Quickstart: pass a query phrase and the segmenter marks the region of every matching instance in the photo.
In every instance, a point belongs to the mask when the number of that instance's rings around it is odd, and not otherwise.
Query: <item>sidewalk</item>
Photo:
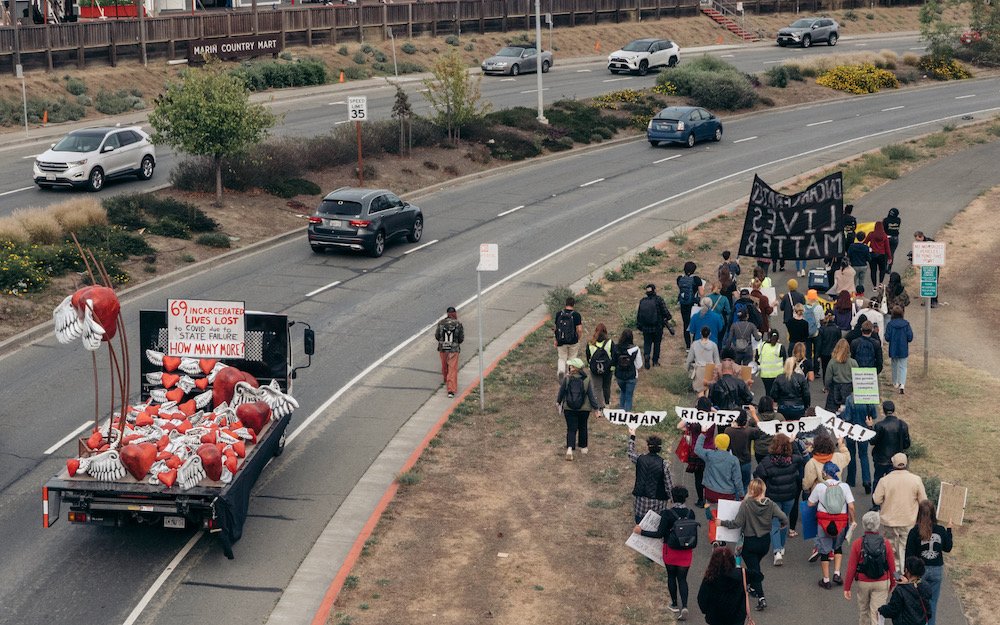
[[[424,403],[373,463],[334,515],[286,589],[267,621],[268,625],[325,623],[332,603],[357,554],[391,495],[396,474],[412,464],[429,438],[458,402],[448,400],[440,389]],[[973,147],[957,155],[928,164],[911,175],[887,184],[864,197],[855,213],[859,220],[881,218],[891,206],[900,207],[904,230],[899,253],[904,255],[913,230],[935,231],[976,197],[980,191],[1000,184],[1000,169],[990,165],[1000,160],[1000,141]],[[484,358],[489,368],[547,318],[544,308],[538,307],[503,333],[485,348]],[[960,625],[967,623],[955,590],[946,578],[939,606],[939,622]],[[474,390],[478,383],[478,359],[472,358],[460,371],[459,380],[462,397]],[[714,211],[681,228],[685,230],[721,212],[741,209],[745,202],[741,201]],[[581,290],[591,279],[603,276],[603,266],[577,281],[571,288]],[[667,238],[671,233],[666,233],[625,254],[624,258]],[[836,609],[856,612],[855,605],[843,602]],[[962,181],[962,186],[953,185],[957,175]],[[806,576],[809,589],[813,586],[813,578]]]

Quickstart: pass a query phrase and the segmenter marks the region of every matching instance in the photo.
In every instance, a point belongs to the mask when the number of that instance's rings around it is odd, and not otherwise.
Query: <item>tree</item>
[[[399,120],[400,140],[400,155],[407,153],[412,146],[412,137],[405,131],[410,130],[410,119],[413,113],[408,97],[404,90],[397,84],[395,84],[396,91],[394,104],[392,110],[392,118]],[[407,137],[411,138],[407,142]]]
[[[946,23],[943,18],[943,8],[937,0],[928,0],[920,9],[921,38],[927,42],[927,53],[931,58],[933,62],[950,62],[954,56],[954,43],[957,39],[957,24]]]
[[[277,119],[262,105],[250,103],[248,91],[242,81],[228,73],[210,67],[205,69],[192,69],[185,72],[181,82],[169,84],[165,92],[155,100],[155,107],[148,119],[154,131],[153,142],[172,146],[188,154],[212,157],[215,168],[217,204],[222,202],[222,167],[223,159],[240,153],[263,139]]]
[[[446,128],[448,138],[453,141],[460,138],[460,131],[463,126],[482,117],[490,110],[490,104],[481,102],[481,93],[480,88],[481,76],[473,77],[469,74],[461,58],[453,49],[449,54],[439,57],[432,66],[433,78],[423,80],[428,90],[424,94],[437,114],[435,123]]]

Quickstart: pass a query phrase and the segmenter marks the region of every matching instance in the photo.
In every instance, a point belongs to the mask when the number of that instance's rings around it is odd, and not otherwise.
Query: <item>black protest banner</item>
[[[846,251],[843,235],[843,185],[841,172],[836,172],[811,185],[804,191],[790,196],[775,191],[756,175],[750,195],[739,251],[740,256],[790,260],[809,260],[841,255]]]

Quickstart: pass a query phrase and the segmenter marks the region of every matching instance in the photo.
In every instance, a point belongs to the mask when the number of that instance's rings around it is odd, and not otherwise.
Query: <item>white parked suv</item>
[[[652,68],[662,66],[672,67],[678,64],[680,60],[680,48],[672,41],[660,39],[642,39],[632,41],[622,48],[610,54],[608,58],[608,68],[611,73],[630,72],[645,75]]]
[[[72,131],[50,149],[36,157],[33,169],[33,181],[42,189],[60,186],[85,187],[92,191],[99,191],[104,187],[106,180],[116,177],[135,175],[141,180],[147,180],[152,177],[155,166],[155,150],[148,135],[137,126],[129,127],[99,127]]]

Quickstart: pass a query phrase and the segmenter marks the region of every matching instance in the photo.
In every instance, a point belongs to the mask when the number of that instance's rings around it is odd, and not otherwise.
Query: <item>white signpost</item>
[[[914,267],[941,267],[945,266],[946,244],[942,242],[914,241],[912,249],[912,263]],[[930,311],[933,301],[933,297],[924,297],[925,316],[924,333],[923,368],[923,376],[928,374],[930,320]],[[939,280],[939,271],[934,277]],[[937,292],[937,284],[933,291]]]
[[[361,122],[368,120],[367,109],[367,96],[348,96],[348,108],[349,112],[348,121],[355,121],[357,137],[358,163],[358,172],[359,186],[364,186],[363,173],[362,145],[361,128]]]
[[[482,304],[481,300],[482,292],[481,276],[483,271],[499,271],[499,245],[494,243],[482,243],[480,247],[480,259],[477,268],[477,318],[479,350],[479,378],[480,402],[481,410],[485,411],[484,382],[483,347],[483,335]]]
[[[167,355],[178,357],[209,358],[244,358],[245,310],[245,302],[178,299],[169,299],[167,309],[168,341]]]

